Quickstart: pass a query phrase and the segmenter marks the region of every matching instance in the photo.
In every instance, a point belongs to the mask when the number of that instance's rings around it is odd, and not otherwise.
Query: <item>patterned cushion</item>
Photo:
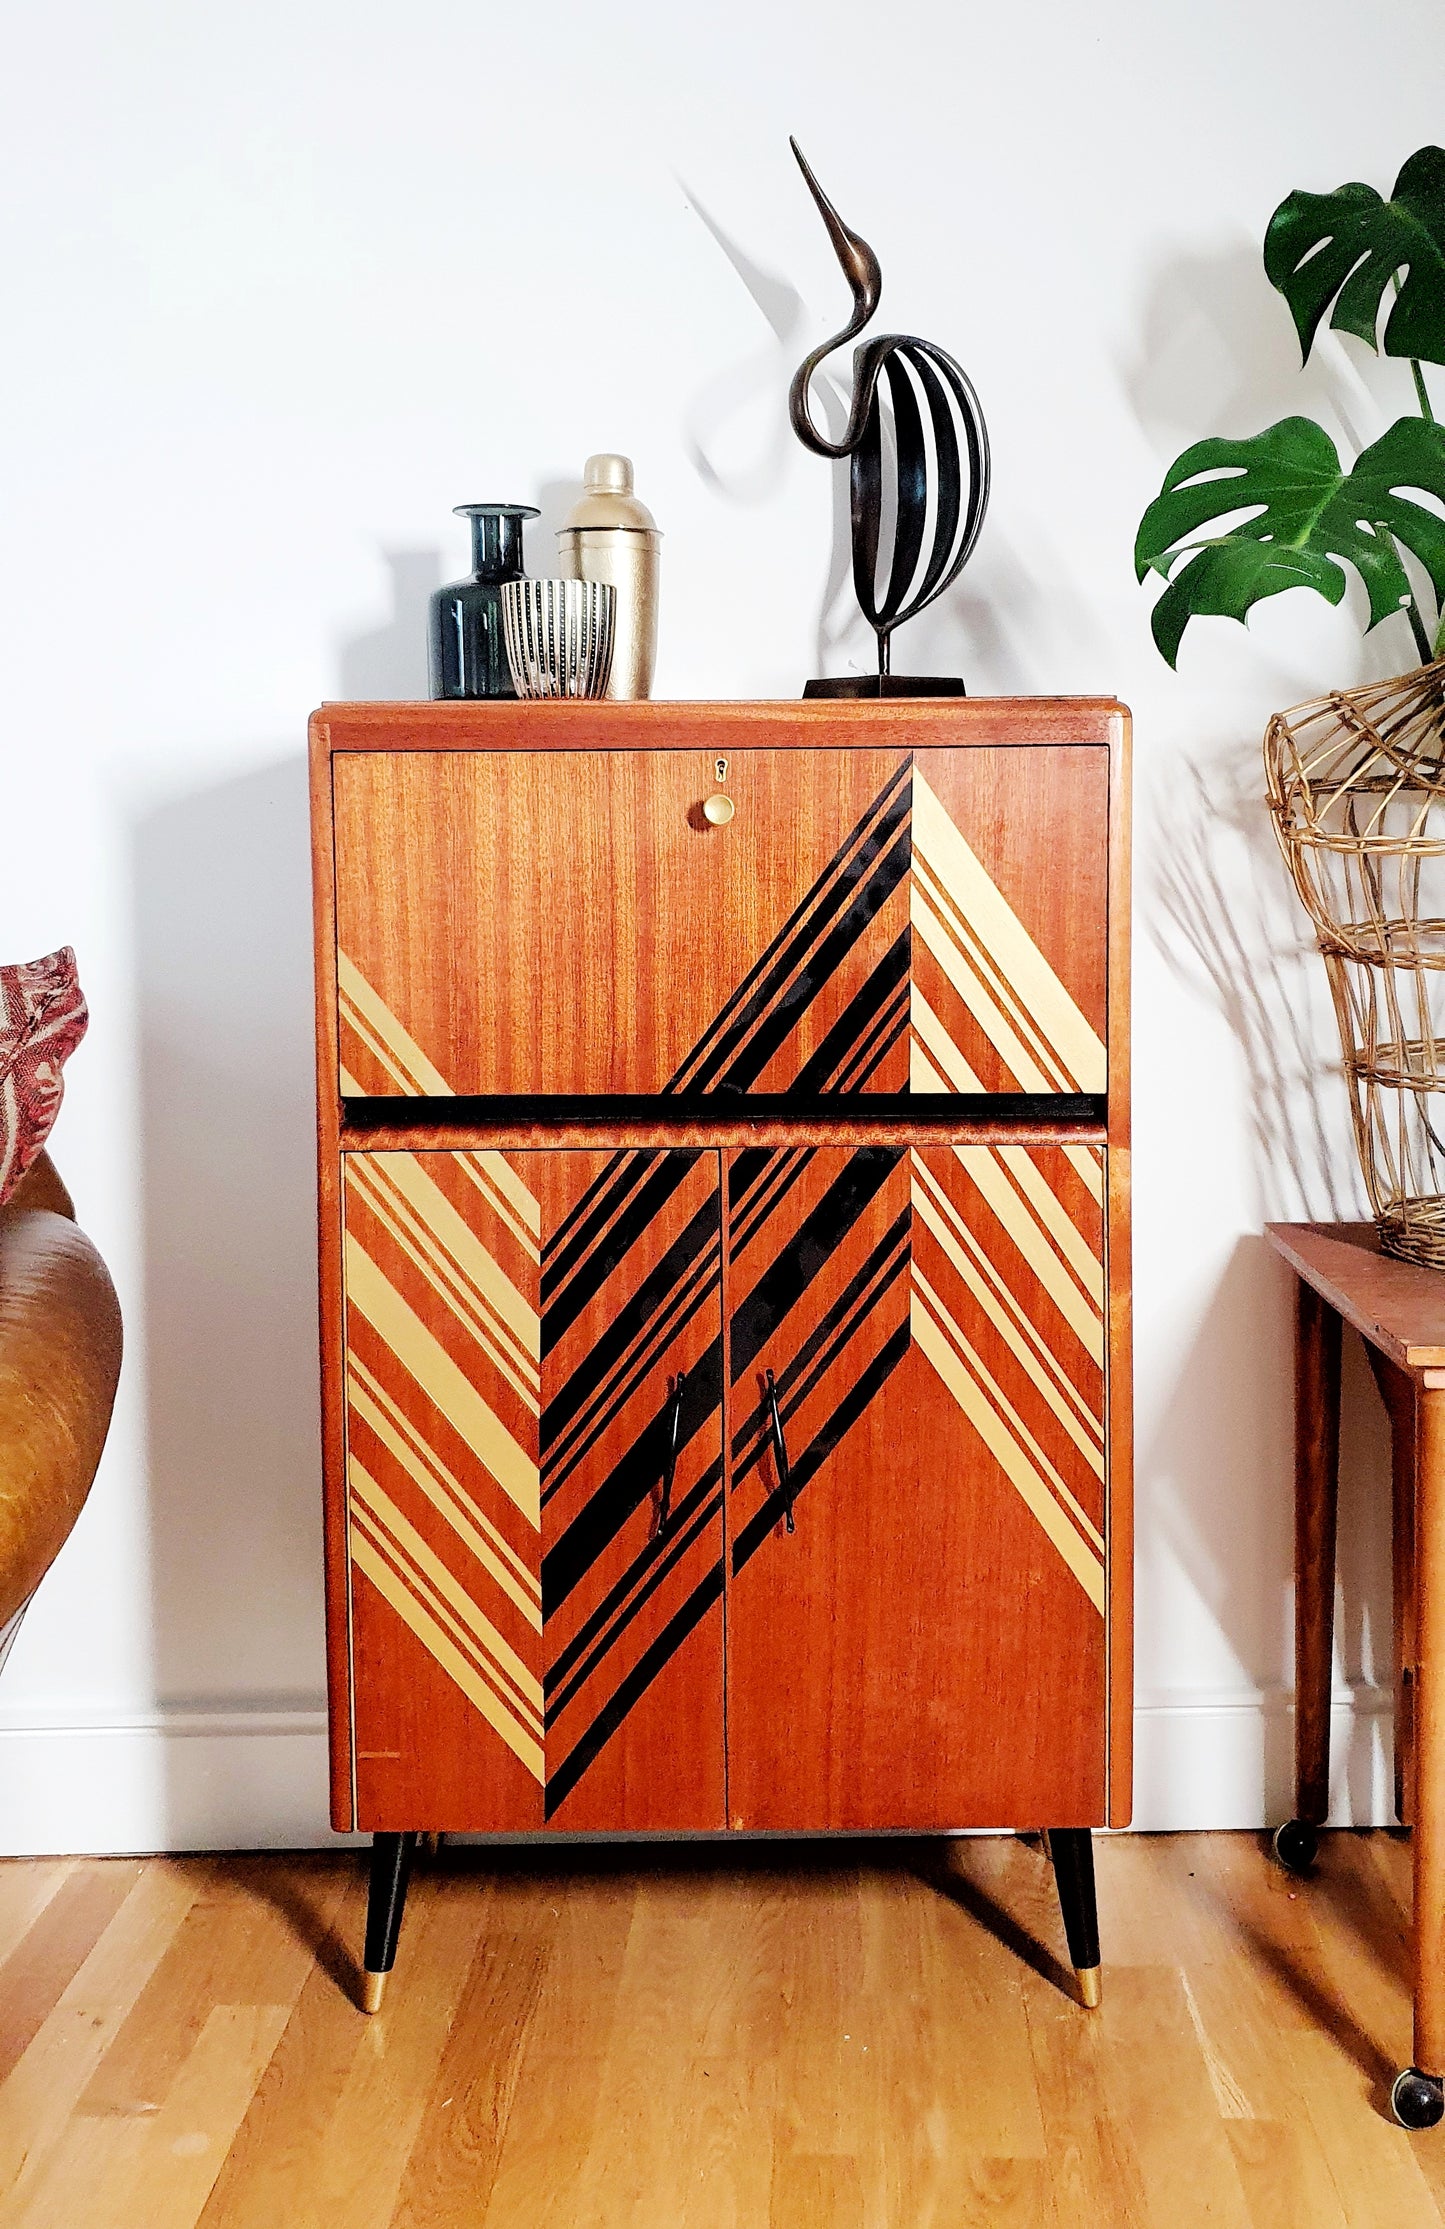
[[[74,951],[67,947],[31,963],[0,968],[0,1206],[13,1191],[43,1147],[59,1108],[63,1091],[62,1066],[85,1032],[89,1015],[79,985]]]

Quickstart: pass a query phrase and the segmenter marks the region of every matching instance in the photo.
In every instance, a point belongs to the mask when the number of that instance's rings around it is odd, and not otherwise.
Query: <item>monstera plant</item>
[[[1167,584],[1152,613],[1153,640],[1172,667],[1189,619],[1209,614],[1244,620],[1255,603],[1292,587],[1308,586],[1338,605],[1347,590],[1346,562],[1368,590],[1369,627],[1403,612],[1411,624],[1420,661],[1445,653],[1445,519],[1417,499],[1422,493],[1445,505],[1445,431],[1432,412],[1421,363],[1445,365],[1445,150],[1430,145],[1408,158],[1387,201],[1370,185],[1354,181],[1325,194],[1292,192],[1270,218],[1263,251],[1266,275],[1289,303],[1306,362],[1322,321],[1410,364],[1420,414],[1403,417],[1347,466],[1328,433],[1306,416],[1290,416],[1252,437],[1202,439],[1176,459],[1140,524],[1134,553],[1138,579],[1157,572]],[[1401,554],[1411,553],[1433,590],[1433,608],[1424,611]]]

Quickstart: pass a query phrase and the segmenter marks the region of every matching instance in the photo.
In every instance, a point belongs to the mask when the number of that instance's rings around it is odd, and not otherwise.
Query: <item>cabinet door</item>
[[[715,1153],[349,1152],[344,1157],[344,1258],[350,1650],[357,1825],[363,1829],[707,1828],[723,1823],[720,1193]]]
[[[859,1095],[1097,1094],[1104,1090],[1108,752],[1099,746],[960,746],[912,753],[872,749],[736,749],[720,760],[700,751],[339,752],[333,761],[340,1068],[343,1095],[705,1099],[714,1094],[803,1105]],[[711,825],[701,806],[721,786],[736,808],[727,825]]]
[[[747,1829],[1082,1825],[1104,1821],[1106,1752],[1103,1155],[1097,1148],[1001,1146],[738,1151],[728,1161],[730,1431],[729,1816]],[[772,1397],[789,1463],[785,1490]]]

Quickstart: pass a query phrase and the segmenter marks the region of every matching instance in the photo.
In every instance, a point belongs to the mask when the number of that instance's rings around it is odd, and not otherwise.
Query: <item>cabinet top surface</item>
[[[597,750],[716,748],[721,743],[781,748],[910,747],[956,743],[1120,745],[1128,731],[1129,713],[1114,697],[1040,697],[862,700],[665,701],[327,702],[311,716],[311,737],[317,750]]]

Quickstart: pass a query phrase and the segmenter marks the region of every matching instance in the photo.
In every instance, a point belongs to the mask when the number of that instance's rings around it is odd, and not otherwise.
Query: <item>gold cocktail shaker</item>
[[[560,576],[609,584],[616,592],[613,659],[606,696],[616,699],[644,699],[650,696],[656,656],[660,534],[648,509],[633,494],[633,462],[623,455],[604,453],[589,457],[584,468],[584,492],[558,531]]]

